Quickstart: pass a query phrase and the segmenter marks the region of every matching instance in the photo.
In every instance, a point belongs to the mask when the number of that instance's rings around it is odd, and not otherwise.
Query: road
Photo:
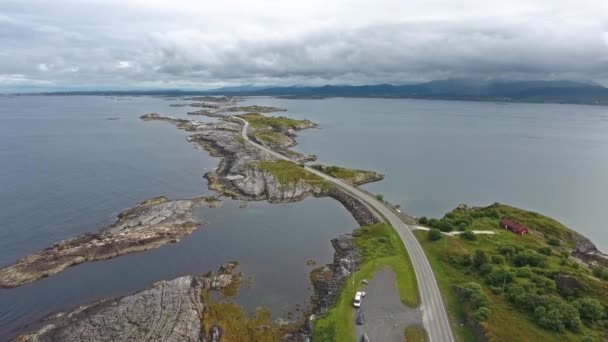
[[[446,310],[432,269],[420,244],[414,235],[412,229],[406,224],[390,209],[382,202],[371,195],[353,186],[307,166],[303,166],[306,170],[338,186],[365,203],[384,217],[398,233],[411,259],[418,283],[421,304],[420,308],[423,314],[423,324],[431,342],[454,342]],[[249,123],[241,118],[235,117],[244,123],[241,135],[249,143],[279,159],[295,162],[289,158],[268,148],[250,140],[247,134]]]

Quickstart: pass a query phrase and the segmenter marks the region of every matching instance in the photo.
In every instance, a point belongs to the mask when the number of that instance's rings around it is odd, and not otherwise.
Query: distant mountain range
[[[52,94],[74,95],[85,94],[108,95],[166,95],[173,96],[202,94],[206,95],[259,96],[277,96],[289,98],[358,97],[404,98],[457,100],[515,102],[531,102],[564,103],[608,105],[608,89],[598,84],[572,81],[521,81],[491,80],[449,79],[414,84],[400,85],[383,84],[354,86],[346,85],[327,85],[318,87],[302,86],[278,87],[243,86],[222,88],[204,91],[161,90],[121,91],[98,91],[47,93]]]

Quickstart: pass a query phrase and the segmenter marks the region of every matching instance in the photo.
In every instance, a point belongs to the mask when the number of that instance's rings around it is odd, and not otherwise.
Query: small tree
[[[604,267],[600,266],[593,268],[593,275],[601,279],[608,280],[608,269]]]
[[[473,264],[475,268],[480,268],[480,267],[488,262],[488,258],[483,250],[476,250],[473,259]]]
[[[466,240],[473,241],[477,239],[477,236],[470,230],[465,230],[461,235],[462,238]]]
[[[441,231],[435,228],[433,228],[428,231],[428,236],[429,240],[434,241],[440,240],[442,238],[442,234]]]
[[[376,194],[376,199],[382,202],[384,202],[384,196],[381,194]]]
[[[492,263],[495,264],[500,265],[505,263],[505,259],[504,256],[500,255],[493,255],[491,258]]]
[[[491,312],[490,311],[487,307],[483,306],[482,306],[475,311],[474,316],[475,320],[482,322],[488,319],[489,317]]]
[[[579,312],[581,318],[589,320],[593,322],[600,320],[605,317],[605,309],[601,303],[596,299],[588,297],[583,298],[575,300],[577,301],[572,302]]]
[[[418,221],[419,224],[423,224],[424,225],[428,223],[428,220],[426,216],[423,216],[419,218]]]

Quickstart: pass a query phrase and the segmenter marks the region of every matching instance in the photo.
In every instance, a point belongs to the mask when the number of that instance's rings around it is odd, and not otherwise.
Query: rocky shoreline
[[[139,341],[216,341],[222,337],[213,338],[214,333],[220,330],[213,326],[205,327],[203,323],[207,303],[203,300],[203,291],[220,291],[231,286],[238,286],[241,276],[237,262],[230,262],[221,266],[216,276],[210,273],[200,276],[185,276],[167,281],[160,281],[154,284],[150,288],[127,296],[99,301],[79,307],[67,313],[56,314],[45,320],[43,327],[34,332],[22,335],[15,339],[20,342],[69,341],[117,341],[122,340]]]
[[[191,199],[169,200],[164,197],[159,197],[140,203],[135,207],[119,214],[115,223],[94,233],[86,233],[76,237],[58,242],[52,246],[18,260],[12,265],[0,269],[0,288],[8,288],[17,287],[60,272],[69,267],[83,263],[103,260],[113,258],[121,255],[153,249],[169,243],[177,242],[197,229],[200,224],[193,215],[193,209],[202,206],[214,207],[220,204],[219,200],[209,197],[200,197]]]
[[[203,175],[209,182],[209,188],[225,196],[240,200],[266,200],[272,203],[298,201],[310,196],[329,196],[339,201],[353,216],[360,225],[377,222],[377,218],[363,203],[338,189],[327,185],[295,164],[283,165],[281,161],[245,142],[241,136],[242,122],[226,114],[223,106],[235,104],[235,99],[226,98],[220,105],[199,105],[202,109],[188,114],[221,118],[217,122],[209,123],[152,113],[140,116],[143,121],[161,121],[173,124],[178,128],[193,133],[188,137],[189,141],[206,150],[213,156],[222,158],[216,170]],[[97,339],[105,335],[117,340],[132,335],[135,339],[170,340],[201,340],[206,328],[200,325],[204,304],[199,296],[193,295],[204,289],[221,289],[226,282],[221,275],[212,279],[207,275],[201,277],[189,276],[157,283],[150,289],[125,297],[97,302],[69,313],[54,316],[45,327],[33,334],[21,336],[22,341],[70,340]],[[18,260],[15,264],[0,270],[0,287],[16,287],[59,272],[68,267],[85,262],[102,260],[133,252],[143,251],[177,241],[193,232],[201,224],[192,217],[193,208],[201,205],[214,206],[220,204],[216,199],[203,197],[186,200],[171,201],[162,197],[143,202],[119,215],[115,223],[95,233],[83,234],[75,238],[62,241],[44,250]],[[311,308],[313,314],[321,314],[332,304],[343,281],[348,277],[352,263],[360,258],[348,234],[331,240],[336,252],[332,263],[316,269],[311,274],[314,292]],[[297,161],[311,161],[316,158],[287,149],[295,144],[296,131],[317,126],[308,120],[295,120],[282,117],[275,118],[249,113],[247,117],[251,124],[250,134],[253,139]],[[183,303],[177,306],[170,305],[160,313],[173,318],[145,321],[141,318],[159,301],[171,303]],[[293,180],[280,172],[284,166],[304,177]],[[383,179],[370,171],[360,180],[365,182]],[[294,340],[306,339],[310,327],[303,327]],[[245,107],[229,107],[228,112],[237,112]],[[276,111],[281,109],[267,107],[264,112]],[[223,271],[233,274],[230,268]],[[182,311],[183,304],[188,312]],[[170,331],[164,327],[173,327]]]
[[[241,121],[221,114],[205,112],[201,115],[222,116],[218,123],[203,123],[196,120],[181,119],[154,113],[142,115],[141,119],[145,121],[162,121],[174,124],[177,128],[195,133],[187,137],[189,141],[208,151],[210,155],[222,158],[217,168],[213,171],[207,173],[203,176],[208,180],[210,189],[237,200],[265,200],[274,203],[299,201],[310,196],[327,196],[327,186],[320,180],[310,174],[310,179],[292,179],[285,181],[276,171],[279,167],[294,168],[293,172],[306,173],[295,165],[287,165],[273,156],[247,143],[241,136]],[[261,117],[256,114],[246,114],[247,118],[255,123],[250,133],[255,140],[287,155],[297,161],[307,161],[314,160],[314,156],[301,154],[286,149],[294,144],[295,131],[317,126],[308,120],[296,120],[284,118]],[[358,171],[364,176],[358,180],[358,184],[380,180],[383,176],[367,171]],[[274,146],[263,140],[270,135],[277,141],[284,141],[284,145]],[[277,138],[285,136],[285,140]]]

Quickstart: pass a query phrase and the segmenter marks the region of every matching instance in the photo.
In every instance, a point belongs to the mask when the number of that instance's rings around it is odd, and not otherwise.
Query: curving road
[[[421,299],[421,304],[420,308],[423,314],[423,323],[431,342],[450,342],[454,341],[446,311],[434,274],[421,246],[413,233],[411,228],[406,224],[390,209],[385,204],[369,194],[340,180],[327,175],[312,168],[304,166],[306,170],[338,186],[365,203],[386,218],[401,238],[411,259],[417,280]],[[295,162],[289,158],[257,143],[250,140],[247,134],[249,123],[242,118],[234,117],[244,123],[241,135],[249,143],[279,159]]]

